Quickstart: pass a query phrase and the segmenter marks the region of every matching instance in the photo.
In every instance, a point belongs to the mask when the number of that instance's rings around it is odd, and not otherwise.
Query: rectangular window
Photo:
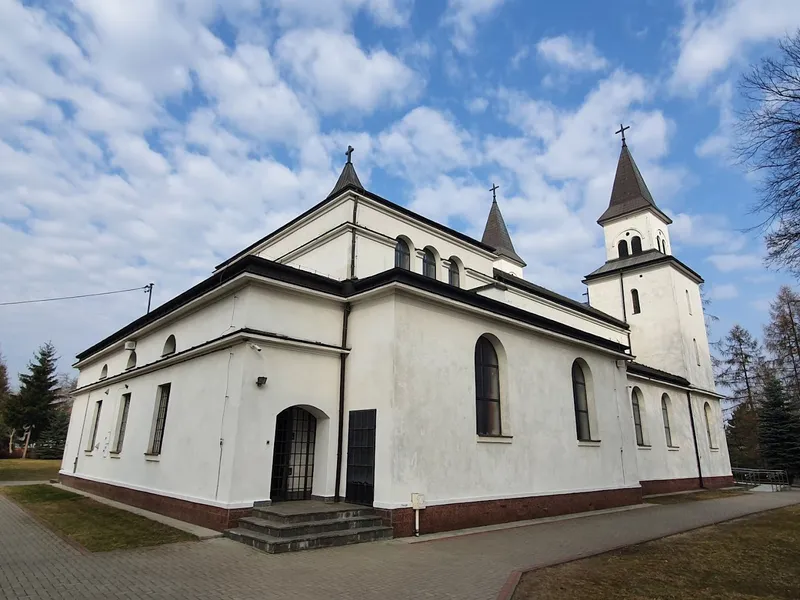
[[[93,450],[96,442],[97,433],[101,414],[102,400],[98,400],[96,404],[91,434],[86,450],[91,451]]]
[[[153,455],[158,455],[161,453],[170,392],[171,384],[167,383],[158,387],[158,397],[153,431],[152,442],[148,454]]]
[[[119,422],[117,432],[114,452],[119,454],[122,450],[131,399],[131,394],[130,393],[122,395]]]

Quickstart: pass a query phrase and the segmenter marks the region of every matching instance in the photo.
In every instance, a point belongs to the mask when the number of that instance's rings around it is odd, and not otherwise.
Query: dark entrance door
[[[298,407],[291,407],[278,414],[276,421],[276,430],[273,451],[273,462],[270,499],[274,502],[292,500],[302,500],[311,498],[313,480],[316,422],[316,418],[306,410]]]
[[[349,414],[346,496],[347,502],[372,506],[374,498],[375,444],[376,434],[376,409],[352,411]]]

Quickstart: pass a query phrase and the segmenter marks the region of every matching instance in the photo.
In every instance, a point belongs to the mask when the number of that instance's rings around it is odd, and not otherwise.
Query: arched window
[[[635,430],[636,438],[636,442],[638,446],[645,446],[643,425],[642,424],[642,398],[641,391],[635,387],[632,392],[632,406]]]
[[[618,246],[618,252],[619,258],[629,257],[629,251],[627,241],[623,239],[619,241]]]
[[[635,255],[642,253],[642,242],[640,236],[634,236],[631,240],[631,246],[632,254]]]
[[[162,356],[166,356],[175,353],[176,349],[176,341],[175,336],[170,334],[165,342],[162,352]]]
[[[699,347],[696,338],[693,338],[693,342],[694,350],[696,357],[696,363],[699,367],[701,365],[700,358]]]
[[[499,372],[499,363],[497,353],[491,341],[487,337],[483,336],[478,339],[475,348],[476,416],[476,430],[478,435],[489,436],[501,436],[501,414]]]
[[[710,405],[707,401],[704,406],[704,411],[706,426],[707,434],[709,442],[709,447],[713,449],[716,448],[715,440],[712,434],[712,413]]]
[[[448,270],[448,282],[452,285],[456,287],[460,287],[460,266],[457,257],[450,257],[450,262]]]
[[[410,251],[408,243],[402,239],[398,239],[395,248],[395,267],[402,268],[410,271]]]
[[[425,248],[423,255],[423,275],[430,278],[436,279],[436,257],[433,251],[429,248]]]
[[[131,369],[135,367],[136,366],[137,358],[136,353],[135,351],[131,351],[129,355],[126,367],[126,369]]]
[[[660,252],[664,253],[663,252],[661,244],[661,237],[659,236],[658,235],[656,239],[657,244],[657,248]]]
[[[107,378],[108,374],[108,368],[107,364],[104,364],[101,370],[101,373],[99,379],[103,379]]]
[[[669,415],[669,404],[670,400],[667,394],[663,394],[661,400],[661,407],[666,441],[667,447],[673,447],[670,424]]]
[[[585,373],[577,360],[572,364],[572,375],[573,397],[576,422],[576,431],[578,440],[583,441],[591,441],[591,437],[589,411],[589,406]]]
[[[639,294],[637,289],[632,289],[631,294],[633,310],[633,314],[639,314],[641,311],[640,303]]]
[[[693,313],[692,309],[692,305],[689,292],[688,289],[685,292],[688,309],[689,314],[692,315]]]

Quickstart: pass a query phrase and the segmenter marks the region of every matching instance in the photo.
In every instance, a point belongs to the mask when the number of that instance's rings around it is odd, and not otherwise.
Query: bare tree
[[[741,81],[740,88],[748,106],[740,115],[738,126],[739,140],[737,152],[742,161],[751,168],[762,173],[760,196],[753,209],[764,217],[762,223],[768,252],[767,263],[773,266],[787,269],[795,275],[800,275],[800,31],[780,41],[777,55],[762,59]]]

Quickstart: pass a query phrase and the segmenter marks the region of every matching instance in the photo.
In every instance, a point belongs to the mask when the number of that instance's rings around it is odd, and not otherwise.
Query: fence
[[[771,485],[773,491],[781,491],[789,489],[790,484],[788,475],[785,470],[750,469],[742,468],[733,468],[732,472],[734,479],[737,484],[756,486],[757,485]]]

